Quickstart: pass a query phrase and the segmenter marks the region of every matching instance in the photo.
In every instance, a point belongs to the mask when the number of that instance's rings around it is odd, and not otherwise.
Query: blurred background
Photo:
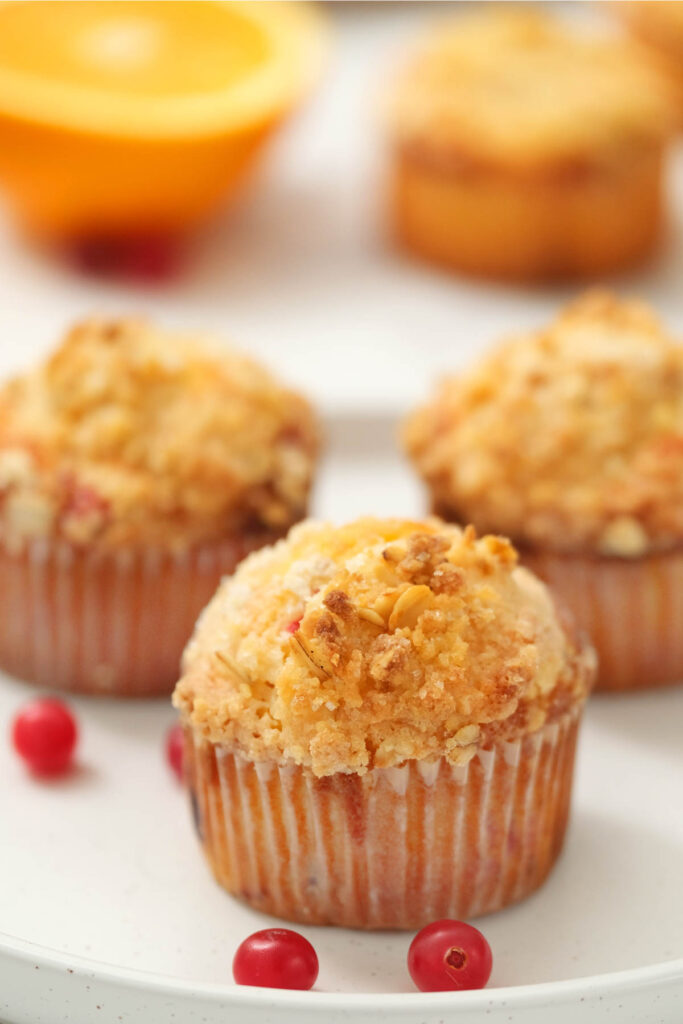
[[[456,368],[507,330],[545,322],[577,286],[532,288],[496,285],[447,274],[410,260],[388,244],[385,219],[387,149],[380,118],[381,97],[398,62],[426,24],[463,3],[322,3],[302,13],[310,21],[280,45],[293,47],[297,76],[285,67],[269,86],[279,98],[278,122],[288,106],[298,107],[270,136],[242,181],[237,199],[227,209],[217,208],[179,245],[143,236],[131,251],[98,237],[78,237],[67,244],[22,231],[16,222],[17,205],[0,167],[0,376],[26,365],[53,346],[66,325],[90,312],[145,312],[172,328],[185,326],[212,331],[267,362],[327,412],[400,411],[415,404],[440,370]],[[87,12],[92,51],[73,55],[85,92],[106,63],[131,93],[144,77],[145,21],[160,16],[153,8],[195,8],[192,18],[199,22],[201,4],[113,3],[71,3],[71,22],[54,21],[50,3],[0,5],[34,9],[33,19],[19,19],[0,44],[0,109],[14,85],[7,71],[23,52],[39,78],[46,63],[58,79],[60,58],[79,38],[79,23]],[[652,303],[672,327],[683,332],[683,160],[677,151],[670,167],[670,224],[660,252],[648,266],[610,282],[621,291],[640,295]],[[31,178],[55,143],[54,124],[44,138],[12,138],[19,155],[14,177],[25,175],[43,199],[56,180]],[[186,32],[179,60],[186,76],[210,76],[215,65],[211,24]],[[609,22],[609,4],[552,4],[563,17]],[[235,79],[252,58],[253,42],[246,31],[230,34]],[[163,158],[154,157],[149,170],[150,195],[167,187]],[[67,207],[82,188],[76,170],[58,183]],[[47,78],[60,120],[72,100]],[[278,4],[234,4],[233,8],[259,7],[277,17]],[[173,91],[173,76],[157,90]],[[13,103],[41,99],[14,95]],[[242,98],[247,107],[260,97]]]

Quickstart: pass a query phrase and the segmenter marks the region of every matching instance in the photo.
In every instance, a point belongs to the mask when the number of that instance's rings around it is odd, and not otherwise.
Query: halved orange
[[[24,224],[33,232],[55,236],[184,230],[203,218],[233,192],[266,138],[313,84],[320,70],[325,38],[319,15],[309,4],[204,0],[95,0],[32,2],[0,2],[0,182]]]

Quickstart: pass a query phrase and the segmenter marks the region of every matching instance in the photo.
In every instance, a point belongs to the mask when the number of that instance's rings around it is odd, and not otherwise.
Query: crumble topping
[[[560,620],[546,586],[518,564],[516,553],[507,540],[430,520],[426,522],[363,519],[340,528],[310,520],[292,529],[287,539],[246,558],[234,576],[225,580],[201,617],[183,658],[183,674],[173,699],[186,721],[210,742],[238,748],[254,759],[289,760],[308,767],[318,776],[392,766],[413,758],[464,763],[495,737],[516,738],[536,730],[585,696],[595,670],[593,653],[580,647]]]
[[[590,292],[566,308],[548,328],[508,339],[467,372],[443,382],[434,398],[410,417],[404,428],[404,444],[431,491],[434,508],[446,517],[476,523],[479,529],[504,532],[520,545],[630,557],[680,544],[683,539],[683,349],[668,336],[652,312],[640,302],[620,300],[606,292]]]
[[[305,510],[318,439],[313,413],[304,399],[282,387],[259,364],[200,339],[167,333],[142,320],[91,320],[74,327],[45,365],[8,383],[0,391],[0,540],[11,546],[30,538],[55,534],[75,543],[150,544],[181,547],[226,536],[232,531],[287,529]]]
[[[436,26],[397,81],[389,108],[390,129],[397,143],[410,146],[426,158],[458,165],[501,165],[522,172],[557,166],[575,171],[586,161],[592,166],[619,158],[629,147],[658,144],[674,131],[675,101],[670,85],[646,60],[636,45],[620,38],[581,31],[577,27],[533,9],[519,10],[508,5],[455,17]]]

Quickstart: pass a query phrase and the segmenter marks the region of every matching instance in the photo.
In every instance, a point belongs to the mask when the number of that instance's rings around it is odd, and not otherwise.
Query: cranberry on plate
[[[182,726],[177,723],[170,727],[166,734],[165,747],[167,760],[172,770],[178,779],[182,781],[183,775],[184,735]]]
[[[71,765],[77,740],[78,732],[75,720],[69,708],[60,700],[53,698],[42,698],[33,701],[24,706],[15,717],[12,728],[12,739],[15,750],[33,772],[38,775],[49,776],[59,775],[67,771]]]
[[[423,992],[476,989],[483,988],[488,982],[492,968],[492,954],[488,942],[479,930],[465,922],[443,919],[432,923],[419,931],[412,941],[408,954],[408,968],[415,985]]]
[[[319,967],[317,955],[311,943],[297,932],[282,928],[269,928],[252,934],[239,945],[233,961],[233,977],[239,985],[259,986],[273,988],[305,990],[311,989],[317,979]]]

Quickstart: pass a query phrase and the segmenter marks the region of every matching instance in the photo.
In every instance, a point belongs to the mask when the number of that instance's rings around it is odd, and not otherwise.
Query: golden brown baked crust
[[[669,87],[632,44],[621,39],[589,35],[539,11],[506,5],[452,19],[435,28],[396,83],[389,109],[390,130],[396,144],[432,166],[467,172],[467,168],[503,169],[506,175],[577,176],[592,168],[621,161],[630,150],[659,145],[673,129],[675,119],[674,100]]]
[[[50,360],[33,372],[8,383],[0,391],[0,540],[18,546],[25,538],[57,535],[77,544],[152,545],[179,548],[227,536],[236,531],[286,528],[304,514],[317,444],[317,431],[312,411],[301,397],[283,388],[257,363],[194,338],[166,333],[141,320],[92,320],[74,326]]]
[[[308,767],[318,776],[396,765],[410,759],[435,760],[442,757],[462,764],[494,738],[517,738],[537,729],[586,695],[594,670],[592,651],[583,651],[560,621],[545,585],[516,564],[516,552],[504,538],[486,537],[432,520],[427,522],[363,519],[340,528],[308,521],[292,530],[288,539],[249,557],[221,587],[203,614],[184,656],[184,673],[173,700],[193,729],[211,742],[241,749],[252,759],[289,760]]]
[[[637,36],[674,61],[679,62],[683,52],[683,2],[677,0],[627,0],[625,2],[615,3],[611,5],[629,27],[633,29]],[[680,64],[677,70],[681,73]]]
[[[667,335],[649,308],[635,301],[622,301],[604,292],[590,292],[564,310],[549,328],[511,338],[462,375],[443,382],[435,398],[411,416],[404,427],[404,444],[431,491],[434,507],[445,515],[512,536],[518,544],[561,551],[588,551],[631,558],[683,542],[683,349]]]
[[[678,0],[625,0],[611,5],[632,34],[642,45],[643,52],[657,70],[669,83],[677,105],[679,131],[683,129],[683,3]]]

